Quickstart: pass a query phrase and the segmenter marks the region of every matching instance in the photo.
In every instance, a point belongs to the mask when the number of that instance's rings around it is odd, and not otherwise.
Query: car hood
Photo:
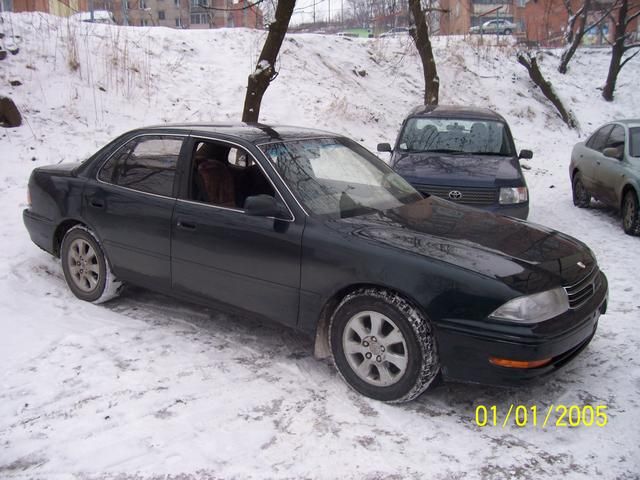
[[[475,156],[460,154],[432,153],[397,153],[392,168],[411,183],[415,183],[451,185],[458,185],[463,182],[470,185],[475,183],[482,184],[503,185],[508,183],[512,185],[521,178],[518,159],[514,157],[485,155]]]
[[[364,240],[450,264],[500,280],[520,292],[529,293],[548,289],[552,285],[571,285],[583,278],[596,264],[595,260],[587,246],[575,239],[559,232],[526,222],[459,205],[431,196],[423,200],[396,209],[348,218],[328,221],[329,226]]]

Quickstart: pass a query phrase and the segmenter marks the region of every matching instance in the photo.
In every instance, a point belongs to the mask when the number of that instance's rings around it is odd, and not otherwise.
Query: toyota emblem
[[[586,266],[583,262],[579,261],[578,263],[577,261],[577,266],[583,269],[587,268],[586,267]]]
[[[459,191],[455,190],[448,192],[448,197],[453,200],[460,200],[462,197],[462,193]]]

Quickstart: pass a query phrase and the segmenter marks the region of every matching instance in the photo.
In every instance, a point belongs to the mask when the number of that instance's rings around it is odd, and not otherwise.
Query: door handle
[[[180,228],[187,230],[196,230],[196,224],[179,220],[176,225]]]
[[[96,208],[104,208],[104,202],[101,200],[95,198],[91,198],[89,202],[91,206],[95,207]]]

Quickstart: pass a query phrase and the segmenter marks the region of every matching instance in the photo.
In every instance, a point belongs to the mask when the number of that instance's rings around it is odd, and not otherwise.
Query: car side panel
[[[81,215],[81,200],[85,179],[76,176],[69,170],[52,167],[36,169],[32,174],[29,181],[29,187],[32,203],[31,207],[25,210],[23,216],[27,228],[33,242],[41,248],[50,253],[56,253],[55,236],[55,230],[63,221],[71,219],[80,221]]]
[[[574,148],[572,154],[572,172],[577,168],[580,172],[583,184],[588,191],[593,193],[596,187],[595,184],[595,177],[596,157],[600,155],[600,153],[585,146],[584,143],[579,143]]]
[[[377,243],[360,239],[348,226],[342,233],[328,229],[315,219],[309,217],[304,233],[302,255],[300,309],[299,329],[312,333],[315,329],[323,308],[330,299],[360,285],[371,285],[396,291],[405,296],[416,305],[420,305],[426,315],[437,325],[440,319],[452,316],[480,320],[501,305],[505,297],[515,296],[505,284],[491,281],[480,275],[455,266],[419,255],[411,255]],[[433,245],[436,256],[440,246]]]

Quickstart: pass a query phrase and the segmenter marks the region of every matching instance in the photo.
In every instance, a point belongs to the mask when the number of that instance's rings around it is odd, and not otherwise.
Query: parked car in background
[[[307,129],[261,125],[193,125],[162,125],[133,131],[117,138],[81,164],[62,164],[34,169],[29,181],[29,206],[22,214],[33,243],[61,259],[68,288],[81,300],[99,302],[114,297],[122,281],[195,302],[283,324],[314,336],[316,357],[332,356],[343,378],[358,392],[381,401],[398,402],[414,399],[438,378],[507,385],[551,373],[575,357],[591,340],[607,304],[607,281],[588,246],[566,235],[429,196],[424,198],[385,163],[353,141],[335,134]]]
[[[640,235],[640,215],[639,211],[640,181],[640,119],[614,121],[599,128],[584,142],[577,143],[573,148],[569,170],[572,186],[574,205],[583,208],[590,206],[592,197],[621,211],[623,228],[626,233],[632,235]]]
[[[470,34],[495,34],[510,35],[517,30],[517,24],[505,19],[496,19],[484,22],[482,25],[472,27],[468,30]]]
[[[79,12],[72,15],[71,14],[71,18],[78,21],[89,23],[100,23],[105,24],[116,25],[115,17],[112,12],[105,10],[93,10],[93,20],[91,12]]]
[[[408,37],[410,32],[408,27],[396,27],[391,29],[386,32],[383,33],[378,37],[383,38],[404,37]]]
[[[533,154],[530,150],[523,150],[517,154],[510,130],[504,118],[491,110],[483,108],[439,105],[441,106],[420,106],[412,110],[404,121],[394,147],[387,143],[378,144],[378,151],[392,153],[390,165],[421,193],[435,195],[453,202],[467,205],[523,219],[527,218],[529,210],[529,193],[518,159],[531,159]]]

